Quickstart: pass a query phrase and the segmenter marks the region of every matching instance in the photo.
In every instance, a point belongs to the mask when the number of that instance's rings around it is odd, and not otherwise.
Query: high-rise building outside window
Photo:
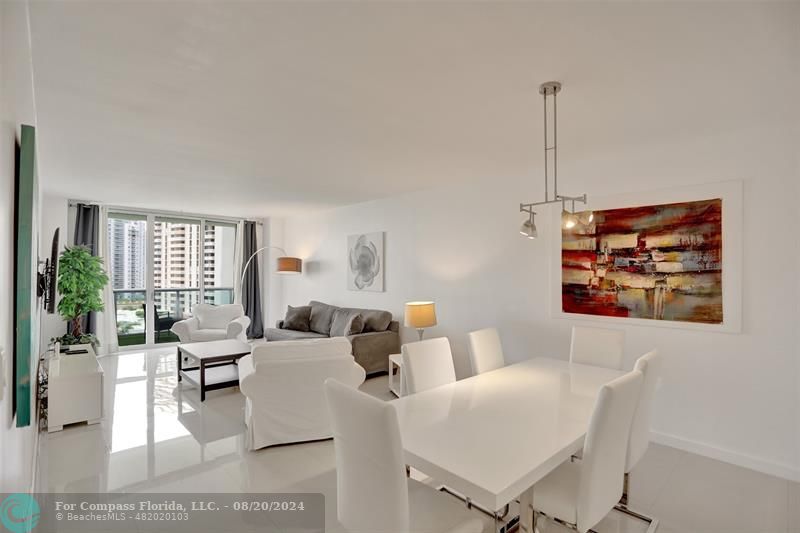
[[[202,219],[178,218],[170,216],[110,213],[107,232],[111,254],[109,273],[115,295],[119,345],[146,344],[148,315],[152,315],[152,339],[156,344],[178,341],[170,329],[175,322],[191,316],[193,306],[202,301],[213,304],[225,304],[233,301],[236,224]],[[152,259],[148,264],[148,223],[152,225]],[[153,291],[148,300],[148,290]],[[152,279],[147,280],[148,272]]]

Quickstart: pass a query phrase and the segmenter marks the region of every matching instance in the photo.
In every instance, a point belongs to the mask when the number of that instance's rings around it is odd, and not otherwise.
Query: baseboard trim
[[[800,483],[800,469],[787,464],[774,462],[738,452],[717,447],[707,444],[660,432],[651,432],[652,442],[668,446],[699,455],[781,478]]]

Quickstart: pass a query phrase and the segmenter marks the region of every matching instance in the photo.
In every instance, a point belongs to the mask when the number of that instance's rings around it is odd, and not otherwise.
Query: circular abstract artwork
[[[354,290],[383,291],[383,232],[369,234],[355,235],[348,237],[348,259],[349,265],[348,288]]]

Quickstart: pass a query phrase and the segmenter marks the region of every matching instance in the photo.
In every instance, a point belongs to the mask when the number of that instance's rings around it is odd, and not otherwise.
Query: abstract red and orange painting
[[[712,199],[699,201],[595,211],[591,220],[584,214],[574,228],[562,230],[562,310],[567,313],[712,324],[721,324],[723,320],[722,285],[722,199]]]

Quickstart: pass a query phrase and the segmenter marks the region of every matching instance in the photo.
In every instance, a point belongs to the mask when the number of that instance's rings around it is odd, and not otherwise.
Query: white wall
[[[610,91],[609,80],[584,78],[577,88],[566,83],[559,100],[562,192],[601,195],[738,179],[744,180],[743,332],[737,335],[624,325],[628,368],[639,354],[656,347],[666,356],[665,376],[658,397],[654,431],[662,442],[785,477],[800,479],[798,324],[798,248],[795,243],[800,177],[796,156],[800,140],[796,99],[800,58],[796,29],[798,9],[782,11],[773,4],[750,4],[726,15],[724,25],[706,11],[707,26],[694,17],[670,16],[670,32],[663,31],[665,4],[651,17],[639,9],[633,17],[619,17],[602,28],[623,45],[611,55],[587,42],[583,52],[599,72],[605,62],[622,75],[615,90],[625,91],[627,86],[646,86],[648,92],[630,93],[630,100],[611,110],[599,95]],[[436,301],[440,324],[427,335],[447,335],[453,343],[459,376],[465,376],[465,332],[485,326],[498,326],[510,361],[538,355],[567,358],[571,320],[550,318],[548,302],[551,233],[546,216],[539,217],[541,239],[531,242],[519,237],[519,201],[536,201],[541,195],[541,168],[535,164],[512,175],[488,175],[480,182],[449,189],[438,188],[273,223],[275,240],[306,261],[302,277],[272,279],[283,286],[280,305],[271,307],[270,323],[281,316],[287,304],[300,305],[313,298],[341,305],[389,309],[401,320],[404,301],[427,298]],[[347,234],[386,231],[386,293],[350,293],[345,287]],[[594,113],[570,114],[570,93],[587,109],[602,109],[599,120]],[[486,149],[487,161],[504,157],[502,140]],[[541,137],[530,139],[532,159],[541,164]],[[675,82],[663,87],[645,83],[654,72]],[[582,132],[604,132],[589,143]],[[545,81],[550,73],[532,73],[536,82]],[[557,42],[546,52],[558,58]],[[680,4],[674,9],[693,9],[694,4]],[[530,118],[540,124],[540,114]]]
[[[0,492],[26,491],[30,489],[32,481],[32,466],[35,438],[34,426],[17,429],[12,414],[12,359],[14,343],[13,318],[14,309],[13,288],[14,254],[13,236],[14,218],[14,139],[19,136],[19,124],[36,125],[36,121],[32,80],[32,66],[27,17],[27,2],[0,2],[0,349],[4,354],[4,363],[0,369],[6,385],[0,399],[0,486]]]
[[[800,470],[800,326],[800,293],[800,281],[797,282],[795,291],[794,308],[792,312],[794,328],[794,349],[789,352],[794,359],[796,380],[795,389],[796,398],[795,401],[796,410],[795,427],[795,465],[798,465],[796,470]],[[797,178],[795,185],[795,205],[800,205],[800,184],[796,183],[800,180],[800,150],[795,150],[795,170]],[[800,273],[800,233],[795,235],[794,243],[795,249],[799,251],[796,255],[794,263],[794,272]],[[795,138],[800,140],[800,118],[797,119],[795,127]],[[800,35],[797,40],[800,42]]]
[[[262,282],[264,327],[273,327],[278,317],[282,319],[285,308],[282,291],[283,286],[281,276],[274,273],[277,257],[284,255],[274,247],[284,248],[283,235],[284,228],[282,219],[264,219],[262,246],[271,246],[261,257],[260,265],[263,283]]]

